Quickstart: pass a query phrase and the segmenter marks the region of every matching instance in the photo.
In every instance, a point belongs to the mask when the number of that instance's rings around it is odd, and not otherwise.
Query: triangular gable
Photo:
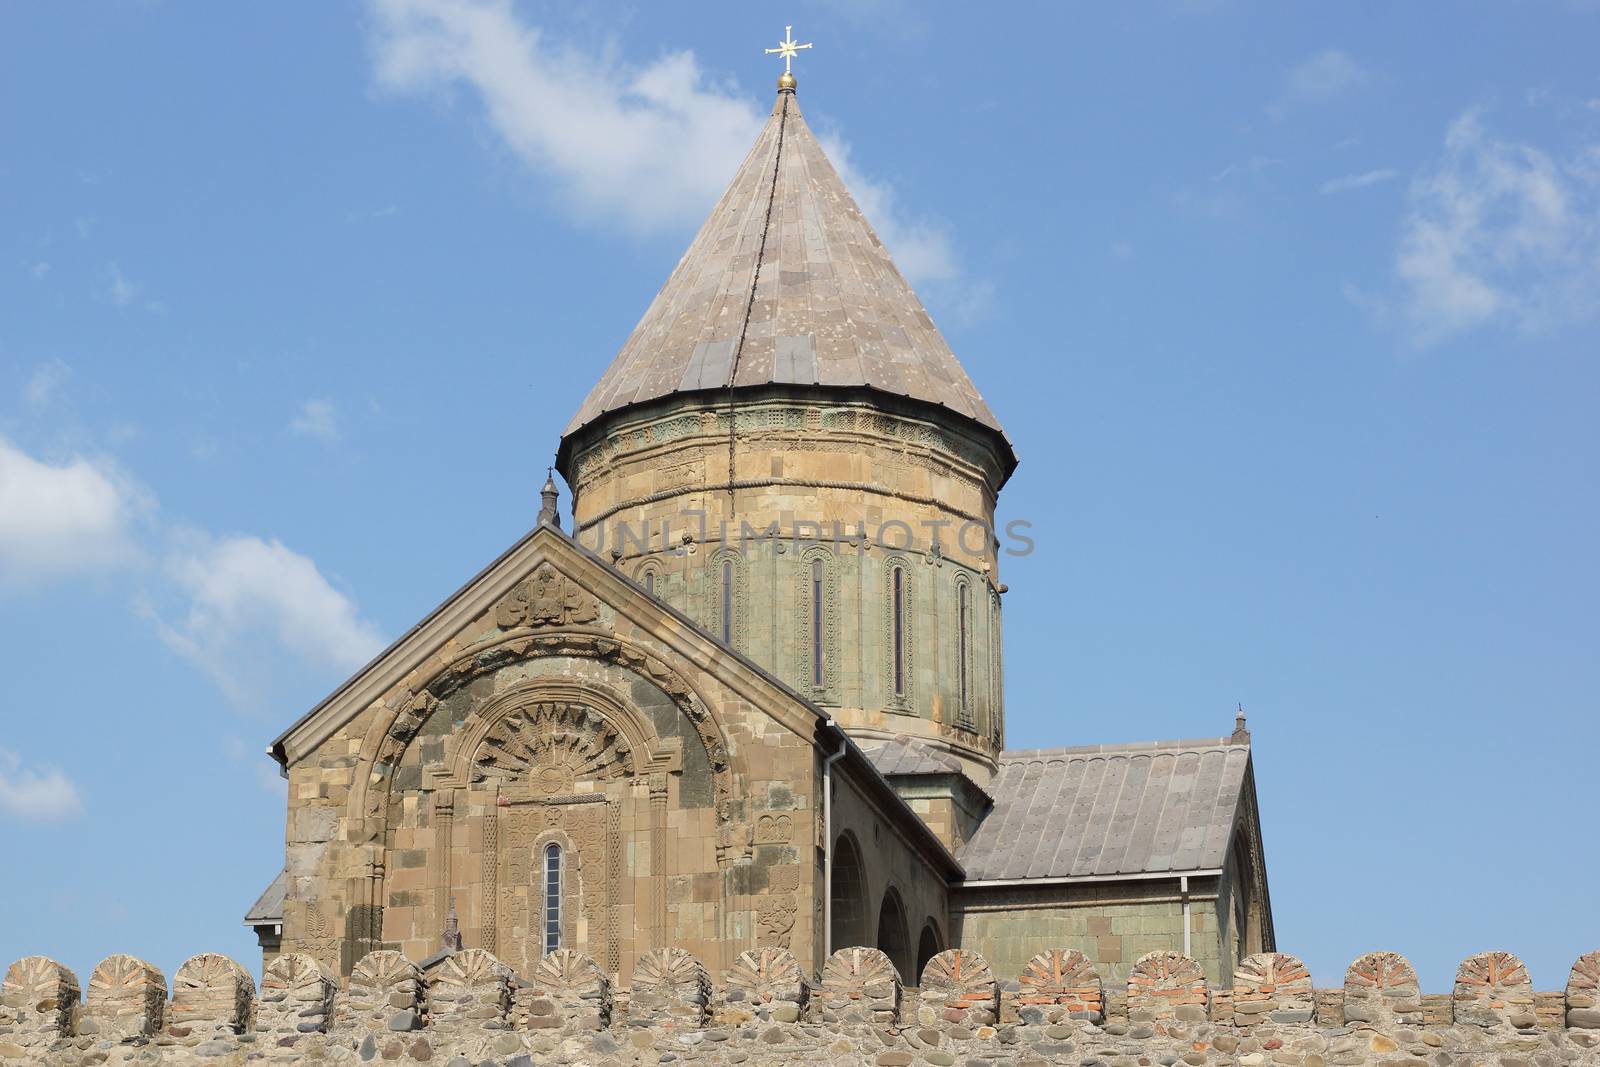
[[[493,609],[545,564],[645,633],[660,653],[702,670],[714,670],[721,683],[796,733],[809,738],[824,715],[817,707],[759,666],[710,635],[683,613],[651,596],[557,528],[547,525],[535,528],[324,699],[276,739],[269,750],[281,763],[292,764],[313,750],[458,636],[476,619]]]

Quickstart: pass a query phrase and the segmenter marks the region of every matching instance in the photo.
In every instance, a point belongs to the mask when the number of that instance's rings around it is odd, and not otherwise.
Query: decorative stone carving
[[[277,957],[264,972],[258,1008],[257,1031],[280,1036],[279,1045],[290,1043],[300,1034],[326,1032],[338,986],[337,979],[309,954],[291,953]]]
[[[969,950],[949,949],[937,954],[928,961],[921,975],[918,1019],[926,1025],[955,1024],[974,1028],[995,1024],[999,1013],[999,988],[990,965],[980,954]]]
[[[1529,1028],[1535,1025],[1534,994],[1531,980],[1522,961],[1509,952],[1484,952],[1469,957],[1458,967],[1452,995],[1455,1023],[1491,1027]]]
[[[91,974],[80,1032],[119,1041],[152,1036],[160,1031],[163,1025],[167,998],[167,988],[165,976],[151,964],[127,954],[114,954],[101,961]]]
[[[81,987],[74,974],[61,963],[42,956],[30,956],[18,960],[9,967],[0,986],[0,1007],[5,1010],[0,1022],[9,1023],[10,1032],[5,1039],[26,1048],[38,1048],[71,1035]]]
[[[525,635],[507,634],[464,651],[419,687],[386,701],[387,714],[378,716],[368,742],[373,755],[369,772],[357,776],[349,802],[365,822],[363,833],[375,839],[387,823],[393,768],[439,701],[475,680],[514,663],[547,656],[586,657],[614,663],[649,680],[669,695],[695,728],[711,767],[715,809],[719,825],[718,863],[726,865],[738,857],[728,832],[735,816],[732,770],[720,727],[680,675],[661,660],[622,641],[584,633]]]
[[[450,954],[432,973],[427,990],[430,1018],[434,1025],[458,1028],[475,1025],[487,1029],[504,1029],[511,1000],[511,983],[514,973],[493,955],[481,949],[468,949]]]
[[[561,626],[592,622],[598,617],[598,602],[595,597],[575,581],[562,575],[547,563],[539,566],[531,577],[518,584],[501,599],[495,608],[496,622],[501,628]]]
[[[1068,1019],[1077,1019],[1099,1025],[1105,1018],[1105,1000],[1101,978],[1093,965],[1081,951],[1054,949],[1037,954],[1031,958],[1019,978],[1019,990],[1016,1001],[1021,1019],[1026,1023],[1053,1023]]]
[[[253,1020],[255,986],[252,977],[243,967],[228,957],[214,953],[202,953],[187,960],[175,974],[169,1014],[169,1029],[176,1037],[210,1032],[243,1033]]]
[[[1600,950],[1579,957],[1572,967],[1565,989],[1565,1016],[1567,1027],[1577,1029],[1600,1029]]]
[[[758,945],[764,948],[785,948],[789,946],[798,908],[794,893],[774,892],[757,899],[756,910]]]
[[[536,797],[571,794],[577,782],[618,777],[630,774],[631,744],[605,718],[589,708],[574,703],[540,702],[515,710],[498,720],[479,744],[473,759],[474,781],[495,780],[526,785]]]
[[[729,1003],[746,1007],[762,1021],[791,1022],[798,1020],[806,1005],[809,989],[796,958],[786,948],[763,948],[741,953],[726,975],[727,999]]]
[[[793,819],[791,815],[783,813],[769,813],[760,816],[756,821],[754,833],[754,843],[759,845],[766,844],[787,844],[791,841],[793,830]]]
[[[1284,1024],[1305,1023],[1312,1020],[1315,1010],[1313,984],[1308,970],[1298,957],[1281,953],[1262,953],[1247,957],[1236,969],[1232,991],[1233,1024],[1240,1029],[1250,1029],[1261,1023]]]
[[[1415,1027],[1423,1024],[1420,989],[1414,968],[1402,955],[1390,952],[1372,952],[1359,957],[1347,970],[1344,986],[1344,1016],[1347,1024],[1382,1029],[1398,1027]]]
[[[712,986],[707,970],[694,956],[679,948],[651,949],[641,956],[633,972],[629,1013],[630,1025],[649,1025],[668,1028],[700,1028],[706,1023]]]
[[[355,965],[349,977],[346,991],[336,1002],[339,1021],[358,1030],[403,1032],[422,1028],[426,1021],[423,978],[419,969],[398,951],[382,950],[367,955]]]
[[[1127,1008],[1130,1022],[1164,1024],[1172,1022],[1198,1022],[1206,1020],[1209,997],[1204,973],[1197,962],[1181,953],[1156,951],[1144,955],[1135,962],[1130,972],[1127,987]]]
[[[902,985],[897,971],[888,956],[880,950],[861,947],[839,949],[828,957],[823,968],[821,986],[816,999],[824,1021],[863,1022],[892,1026],[897,1019],[902,995]]]
[[[526,1000],[526,1019],[519,1010],[519,1025],[534,1029],[552,1027],[582,1031],[603,1030],[610,1026],[613,1003],[609,978],[592,957],[570,949],[557,949],[542,958],[529,977],[528,987],[518,991],[518,1004],[521,1008]]]

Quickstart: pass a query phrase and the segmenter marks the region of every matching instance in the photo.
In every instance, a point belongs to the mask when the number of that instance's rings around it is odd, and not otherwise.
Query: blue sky
[[[129,950],[168,970],[201,949],[260,962],[239,917],[280,864],[284,794],[263,746],[339,680],[527,530],[559,431],[628,333],[752,140],[779,70],[763,53],[788,22],[817,47],[797,64],[801,105],[1016,444],[1023,464],[1002,497],[1002,518],[1033,522],[1037,552],[1005,564],[1011,747],[1225,734],[1240,701],[1250,716],[1279,944],[1332,984],[1358,953],[1388,947],[1410,955],[1430,990],[1446,990],[1457,960],[1488,948],[1522,953],[1539,988],[1559,988],[1574,957],[1600,946],[1594,839],[1600,515],[1595,479],[1600,291],[1600,9],[1589,3],[1016,5],[840,3],[567,6],[385,0],[356,4],[13,3],[0,12],[0,650],[0,961],[46,951],[85,975],[104,954]]]

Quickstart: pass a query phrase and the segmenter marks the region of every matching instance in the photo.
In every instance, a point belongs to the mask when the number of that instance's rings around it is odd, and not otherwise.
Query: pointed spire
[[[444,929],[441,935],[441,950],[448,952],[460,952],[463,948],[463,941],[460,931],[455,905],[454,897],[452,896],[449,903],[449,907]]]
[[[1238,705],[1234,730],[1230,738],[1230,743],[1249,745],[1252,736],[1246,725],[1246,717],[1241,704]]]
[[[870,390],[944,409],[1004,438],[1000,425],[836,171],[804,119],[794,93],[781,86],[770,118],[718,203],[628,339],[564,431],[563,457],[577,432],[609,413],[676,395],[783,386],[846,391]]]
[[[553,480],[553,467],[547,469],[547,479],[541,491],[542,502],[537,521],[538,526],[551,526],[557,529],[561,528],[560,517],[558,507],[559,491]]]

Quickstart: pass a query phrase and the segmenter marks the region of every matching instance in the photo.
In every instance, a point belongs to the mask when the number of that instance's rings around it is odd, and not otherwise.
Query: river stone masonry
[[[1563,991],[1535,993],[1521,960],[1507,952],[1479,953],[1462,962],[1450,995],[1421,995],[1410,963],[1395,953],[1370,953],[1351,964],[1343,989],[1314,990],[1303,961],[1284,953],[1262,953],[1242,961],[1227,989],[1208,988],[1192,959],[1169,952],[1142,958],[1123,990],[1109,990],[1079,952],[1042,950],[1015,980],[999,980],[979,954],[955,949],[929,960],[914,994],[903,999],[899,975],[878,950],[848,947],[831,955],[815,988],[785,952],[746,953],[717,986],[699,961],[678,949],[657,950],[642,960],[625,997],[615,993],[595,961],[569,950],[546,956],[526,982],[486,950],[468,949],[415,964],[392,951],[377,952],[360,961],[343,987],[311,957],[282,956],[264,976],[259,1003],[248,973],[216,953],[195,956],[176,972],[170,1012],[160,971],[130,956],[111,956],[94,970],[88,1003],[79,1003],[79,982],[67,968],[45,957],[28,957],[10,966],[0,989],[0,1064],[75,1067],[104,1064],[241,1067],[246,1064],[436,1064],[440,1067],[530,1067],[545,1064],[604,1066],[681,1063],[782,1067],[802,1063],[914,1067],[1275,1067],[1600,1067],[1600,951],[1580,956]]]

